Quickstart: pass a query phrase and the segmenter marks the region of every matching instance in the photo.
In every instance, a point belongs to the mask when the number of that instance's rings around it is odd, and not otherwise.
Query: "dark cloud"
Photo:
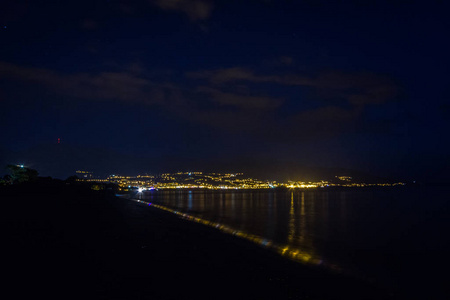
[[[344,121],[351,120],[361,112],[357,109],[347,109],[335,106],[325,106],[319,108],[303,111],[296,115],[294,118],[299,120],[300,122],[313,123],[331,123],[335,124],[335,123]]]
[[[80,25],[81,27],[82,28],[88,30],[94,30],[99,28],[98,22],[94,21],[96,20],[89,19],[86,19],[82,20]]]
[[[188,107],[182,111],[178,110],[179,116],[189,121],[215,128],[219,128],[236,134],[246,134],[253,133],[261,129],[260,123],[262,119],[262,115],[257,112],[252,113],[252,112],[240,110],[234,111],[211,109],[199,109]]]
[[[369,72],[354,72],[332,71],[321,72],[315,76],[310,76],[294,74],[278,75],[258,75],[250,69],[238,67],[186,73],[188,77],[196,79],[204,79],[215,85],[238,82],[247,81],[255,83],[272,83],[289,86],[295,86],[312,88],[316,94],[322,99],[345,99],[350,104],[354,105],[381,104],[396,97],[399,93],[399,88],[391,78],[381,75]]]
[[[377,104],[381,104],[395,98],[399,93],[399,87],[395,84],[393,80],[385,76],[369,72],[353,72],[331,71],[324,72],[315,77],[307,79],[303,78],[291,78],[288,83],[314,87],[325,95],[344,98],[348,100],[350,104],[356,105]]]
[[[288,141],[298,138],[306,139],[339,134],[345,132],[354,132],[364,115],[364,106],[384,103],[396,95],[398,89],[388,78],[370,73],[347,73],[335,71],[308,77],[290,74],[284,75],[258,75],[250,69],[242,68],[234,68],[186,73],[188,81],[182,84],[170,79],[174,72],[163,72],[149,71],[138,63],[127,64],[121,71],[107,71],[96,73],[85,73],[63,74],[52,70],[20,66],[8,63],[0,63],[0,77],[32,82],[46,87],[55,93],[81,98],[90,101],[116,101],[128,104],[150,105],[182,120],[244,134],[250,134],[255,138],[271,138],[278,141]],[[267,95],[256,87],[237,83],[263,84],[268,83],[282,86],[296,86],[313,91],[305,96],[294,96],[288,99],[271,94]],[[317,105],[311,107],[297,106],[308,98],[315,100]],[[283,116],[282,110],[289,111],[287,115]],[[164,81],[158,80],[158,76],[164,77]]]
[[[283,56],[279,58],[279,62],[284,65],[292,65],[294,62],[294,58],[289,56]]]
[[[274,85],[280,90],[293,87],[298,88],[297,93],[292,93],[289,99],[277,99],[273,97],[269,102],[259,101],[261,102],[251,101],[247,103],[265,103],[270,109],[272,113],[264,116],[259,129],[260,136],[289,143],[339,135],[345,133],[352,133],[364,131],[373,131],[372,126],[374,122],[367,119],[366,111],[369,106],[379,106],[396,99],[400,91],[398,86],[390,77],[370,72],[347,72],[336,70],[319,72],[315,75],[309,75],[290,73],[286,72],[275,75],[269,72],[262,74],[249,68],[234,67],[214,70],[205,70],[187,73],[187,77],[196,80],[204,80],[215,88],[209,88],[213,97],[220,98],[221,93],[214,89],[226,90],[232,89],[241,84],[249,83],[254,91],[262,89],[269,84]],[[280,117],[282,109],[289,111],[285,117]],[[310,107],[301,104],[306,102],[315,103]]]
[[[185,73],[187,77],[193,79],[205,79],[214,84],[222,84],[228,82],[232,82],[242,80],[246,81],[259,82],[264,81],[264,78],[262,77],[255,76],[251,70],[245,68],[237,67],[229,68],[214,70],[205,70]]]
[[[212,3],[210,1],[200,0],[150,0],[150,2],[163,10],[170,11],[177,11],[186,14],[190,20],[195,21],[208,19],[212,13],[213,7]]]
[[[270,68],[282,68],[291,67],[295,65],[296,59],[293,57],[289,55],[284,55],[274,58],[264,59],[262,63],[262,66]]]
[[[210,126],[227,130],[240,130],[246,132],[253,130],[258,127],[263,113],[267,113],[276,108],[282,103],[282,99],[265,96],[257,96],[246,93],[240,93],[225,91],[205,86],[187,88],[179,84],[165,81],[161,83],[147,78],[156,78],[158,73],[165,78],[172,72],[156,72],[148,71],[137,63],[126,65],[124,70],[115,72],[83,73],[66,74],[46,69],[20,66],[8,63],[0,62],[0,78],[4,78],[33,83],[46,88],[56,94],[83,99],[87,101],[114,101],[129,104],[150,105],[167,113],[168,117],[173,116],[186,121]]]
[[[334,136],[344,133],[348,133],[355,132],[358,123],[362,116],[362,111],[359,107],[351,108],[344,108],[337,106],[329,105],[303,111],[302,111],[288,118],[287,123],[288,123],[287,127],[291,129],[288,136],[305,139],[312,139]]]
[[[231,106],[244,109],[271,110],[278,107],[282,104],[282,100],[270,97],[248,95],[244,95],[224,92],[210,87],[201,86],[197,88],[198,92],[207,94],[212,101],[221,105],[226,106]]]
[[[56,93],[94,100],[115,100],[150,104],[161,103],[164,99],[164,88],[167,88],[162,84],[157,84],[147,79],[138,76],[130,72],[101,72],[97,74],[80,73],[70,74],[63,74],[52,70],[20,66],[4,62],[0,62],[0,77],[11,78],[38,84],[49,88]]]

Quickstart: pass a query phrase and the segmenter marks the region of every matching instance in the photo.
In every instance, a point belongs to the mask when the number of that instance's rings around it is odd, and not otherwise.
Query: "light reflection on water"
[[[335,271],[341,272],[342,270],[338,265],[325,262],[319,257],[315,253],[306,251],[288,244],[284,245],[277,244],[267,238],[236,229],[224,224],[219,223],[198,217],[196,217],[168,207],[143,200],[135,199],[135,201],[166,211],[173,213],[187,220],[213,227],[224,232],[253,242],[276,252],[297,262],[319,266],[319,265]]]
[[[336,234],[342,226],[346,226],[346,209],[345,193],[336,194],[332,197],[327,193],[322,193],[298,191],[276,192],[256,191],[244,192],[240,191],[234,192],[170,191],[158,191],[143,194],[141,198],[146,201],[163,206],[194,216],[233,227],[242,231],[258,235],[282,244],[288,244],[292,246],[305,248],[312,251],[317,247],[317,239],[327,239],[330,234]],[[334,227],[335,223],[339,223],[339,228]]]
[[[450,231],[450,219],[446,214],[450,209],[448,198],[449,188],[425,188],[421,189],[409,188],[387,189],[360,189],[304,191],[298,190],[276,191],[183,191],[179,190],[165,191],[148,191],[138,195],[141,203],[153,206],[176,214],[185,219],[211,226],[230,234],[247,239],[299,262],[358,276],[388,286],[396,287],[400,285],[406,289],[414,282],[414,286],[424,286],[423,277],[416,274],[426,274],[427,284],[439,291],[444,285],[431,274],[437,274],[435,265],[425,258],[438,257],[442,260],[446,259],[450,244],[440,233]]]
[[[330,234],[328,229],[337,227],[329,223],[337,216],[329,217],[329,201],[338,200],[345,205],[346,201],[341,201],[343,196],[339,194],[339,199],[332,198],[326,193],[295,191],[272,192],[264,191],[172,191],[157,191],[147,192],[139,196],[141,202],[153,205],[153,206],[176,214],[186,219],[217,228],[223,231],[252,241],[277,252],[282,255],[305,264],[318,265],[334,271],[356,273],[349,265],[345,266],[332,257],[324,256],[325,240]],[[337,219],[340,223],[345,222],[345,206],[333,212],[338,214]]]

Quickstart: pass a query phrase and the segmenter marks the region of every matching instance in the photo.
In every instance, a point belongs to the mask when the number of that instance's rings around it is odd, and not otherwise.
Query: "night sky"
[[[450,179],[449,133],[450,126],[449,53],[449,7],[445,1],[211,1],[204,0],[90,1],[16,1],[3,1],[0,7],[0,164],[22,163],[38,170],[41,175],[65,178],[79,169],[89,170],[99,175],[118,173],[128,175],[169,171],[223,171],[294,175],[304,168],[346,168],[402,180],[444,181]]]

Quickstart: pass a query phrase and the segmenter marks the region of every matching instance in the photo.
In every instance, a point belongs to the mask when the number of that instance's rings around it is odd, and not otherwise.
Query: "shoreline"
[[[182,212],[165,206],[134,198],[118,197],[121,198],[156,208],[163,211],[168,212],[186,221],[197,223],[216,230],[217,232],[232,236],[235,238],[246,240],[251,242],[256,245],[290,260],[297,263],[315,268],[322,269],[325,271],[337,274],[346,274],[350,277],[359,277],[352,273],[346,272],[340,266],[325,261],[320,257],[311,251],[308,251],[287,245],[278,244],[271,240],[261,236],[245,232],[222,223],[218,223]]]
[[[195,235],[195,245],[190,246],[191,248],[208,252],[201,254],[197,253],[191,254],[197,261],[201,256],[202,265],[219,265],[221,269],[231,274],[234,273],[234,268],[238,269],[238,265],[242,266],[244,258],[237,258],[242,255],[251,261],[249,266],[251,273],[255,272],[255,268],[259,265],[260,271],[265,272],[264,278],[258,285],[271,285],[275,282],[283,282],[283,286],[279,286],[272,292],[270,297],[264,293],[260,295],[260,299],[267,299],[279,296],[283,289],[288,289],[289,297],[295,299],[305,297],[312,299],[338,299],[342,298],[353,299],[393,299],[386,290],[378,288],[363,280],[328,270],[317,266],[299,263],[259,245],[254,240],[224,232],[214,226],[206,226],[201,222],[194,222],[172,212],[149,206],[144,200],[139,202],[131,202],[129,206],[136,206],[144,211],[139,212],[149,217],[155,214],[162,216],[176,228],[184,227],[189,235]],[[216,253],[213,259],[204,261],[205,257],[210,257],[208,253]],[[320,290],[324,288],[331,290],[328,291]],[[223,261],[218,261],[216,255]],[[121,199],[126,202],[130,199]],[[299,282],[304,283],[298,287]],[[238,259],[239,263],[234,260]]]
[[[69,297],[84,297],[88,294],[99,299],[191,299],[230,299],[395,299],[385,291],[355,279],[330,273],[293,262],[247,240],[240,239],[199,223],[189,222],[172,214],[147,205],[119,198],[107,192],[99,192],[61,186],[54,190],[45,189],[24,191],[19,188],[2,198],[11,200],[3,214],[10,216],[2,219],[2,232],[6,239],[8,261],[5,270],[10,276],[5,287],[14,289],[18,293],[26,293],[21,282],[27,282],[30,291],[37,294],[44,293],[48,298]]]

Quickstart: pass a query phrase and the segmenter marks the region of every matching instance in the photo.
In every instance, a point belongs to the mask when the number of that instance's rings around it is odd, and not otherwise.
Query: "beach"
[[[379,299],[396,299],[389,292],[363,281],[293,262],[251,242],[222,232],[216,229],[182,219],[175,215],[144,204],[116,197],[112,191],[93,191],[83,186],[50,183],[46,185],[9,188],[1,191],[3,205],[2,216],[2,235],[5,239],[6,259],[3,267],[8,279],[1,284],[17,296],[41,295],[50,298],[144,299]]]

